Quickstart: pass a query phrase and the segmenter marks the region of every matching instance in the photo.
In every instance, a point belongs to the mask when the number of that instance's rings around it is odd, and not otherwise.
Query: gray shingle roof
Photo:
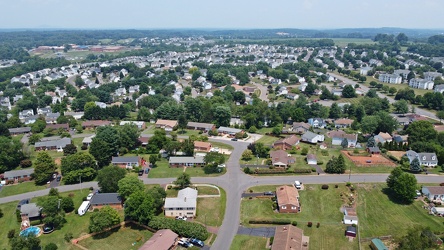
[[[69,138],[62,138],[58,140],[45,141],[37,142],[35,144],[36,149],[38,147],[60,147],[64,148],[66,145],[71,144],[71,139]]]
[[[169,159],[169,163],[172,164],[188,163],[199,164],[203,164],[204,162],[204,158],[202,157],[197,156],[195,157],[170,157]]]
[[[9,131],[11,133],[27,133],[31,131],[31,127],[20,127],[18,128],[10,128]]]
[[[113,164],[128,163],[138,163],[139,161],[139,157],[137,156],[125,156],[121,157],[114,157],[112,158],[112,162]]]
[[[91,199],[91,205],[112,204],[120,204],[121,202],[121,198],[118,193],[97,193],[99,194],[95,194]]]
[[[38,207],[36,203],[28,203],[30,204],[25,204],[21,205],[20,210],[21,214],[25,214],[29,217],[36,217],[40,216],[41,207]]]
[[[31,168],[29,169],[16,170],[10,171],[6,171],[4,174],[4,178],[9,178],[20,177],[25,175],[30,176],[33,172],[34,174],[34,168]]]

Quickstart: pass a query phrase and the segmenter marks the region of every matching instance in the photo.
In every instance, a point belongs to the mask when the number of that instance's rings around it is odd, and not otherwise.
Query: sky
[[[444,28],[442,13],[444,6],[444,0],[218,0],[74,0],[1,0],[0,9],[0,29],[37,28],[93,29],[154,29],[187,28],[234,29],[281,28],[318,29],[353,28],[373,28],[388,27],[434,29],[440,29]]]

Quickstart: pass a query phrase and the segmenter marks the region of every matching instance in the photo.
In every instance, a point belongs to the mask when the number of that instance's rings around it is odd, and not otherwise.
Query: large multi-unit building
[[[434,85],[434,82],[430,80],[425,79],[413,78],[409,81],[409,86],[413,88],[422,89],[432,90]]]
[[[380,74],[379,77],[379,81],[386,83],[396,84],[400,84],[402,81],[402,77],[400,75],[396,74]]]

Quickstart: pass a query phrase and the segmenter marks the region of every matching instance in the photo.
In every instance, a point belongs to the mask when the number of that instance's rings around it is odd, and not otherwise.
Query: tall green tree
[[[24,159],[24,156],[22,148],[22,144],[19,139],[14,137],[12,138],[1,136],[0,137],[0,170],[4,171],[11,170],[19,166],[20,162],[20,161]],[[1,168],[4,167],[4,169]]]
[[[96,232],[100,232],[114,225],[116,225],[120,223],[120,217],[117,211],[111,207],[109,206],[105,206],[100,210],[101,211],[95,212],[91,215],[90,220],[89,231],[92,233]]]
[[[368,139],[367,143],[367,147],[374,147],[376,146],[376,142],[373,136],[372,136]]]
[[[348,142],[347,138],[344,138],[341,143],[342,148],[345,148],[343,149],[348,148]]]
[[[183,114],[179,116],[178,119],[178,128],[182,130],[183,133],[184,130],[187,126],[187,120],[185,114]]]
[[[138,129],[136,125],[130,124],[126,124],[118,127],[119,148],[125,148],[129,150],[135,149],[137,145],[138,139],[140,135],[140,131]]]
[[[131,194],[125,202],[125,207],[124,209],[125,217],[130,218],[134,220],[143,224],[146,224],[154,217],[156,210],[153,197],[147,193],[142,191],[138,191]]]
[[[410,170],[413,172],[418,172],[422,171],[422,169],[419,161],[418,158],[415,158],[415,160],[414,158],[410,164]]]
[[[132,193],[139,191],[144,191],[145,187],[143,183],[137,176],[129,175],[128,175],[118,181],[118,192],[123,199],[127,199]]]
[[[46,184],[46,182],[50,180],[53,174],[57,167],[56,166],[53,159],[51,157],[47,152],[39,152],[36,160],[34,163],[34,170],[33,177],[37,185],[41,185]]]
[[[351,85],[348,85],[344,86],[342,93],[342,97],[347,98],[352,98],[356,97],[356,95],[354,87]]]
[[[416,226],[409,229],[408,230],[406,235],[397,240],[398,246],[397,250],[407,250],[428,249],[438,249],[440,248],[437,243],[439,239],[431,230],[430,228],[424,228],[420,226]]]
[[[191,185],[191,180],[190,175],[186,173],[182,173],[174,182],[175,185],[179,186],[180,189],[182,189]]]
[[[87,168],[97,169],[97,164],[93,156],[90,154],[86,152],[78,152],[76,153],[68,156],[64,158],[62,158],[61,165],[61,170],[63,175],[64,175],[70,172]]]
[[[340,118],[341,116],[342,111],[338,104],[335,101],[330,108],[329,113],[329,118],[334,119]]]
[[[100,170],[99,169],[97,180],[98,178],[98,187],[99,185],[101,191],[105,193],[117,192],[119,189],[118,182],[125,177],[126,171],[126,170],[117,166],[107,166]]]
[[[111,161],[112,157],[111,153],[108,149],[108,143],[101,139],[93,138],[89,148],[89,153],[94,156],[96,160],[99,167],[101,167],[109,165]]]

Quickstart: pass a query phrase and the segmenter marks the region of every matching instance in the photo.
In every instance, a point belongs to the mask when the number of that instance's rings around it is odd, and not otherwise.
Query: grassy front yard
[[[255,249],[253,250],[266,250],[267,248],[266,249],[267,238],[263,237],[254,236],[242,235],[236,235],[231,245],[230,250]]]
[[[144,228],[132,224],[124,227],[119,227],[108,232],[97,235],[93,237],[88,238],[79,242],[80,245],[92,250],[95,249],[114,249],[118,248],[123,249],[138,249],[154,234]],[[138,242],[137,239],[141,239]]]
[[[3,197],[15,195],[34,191],[46,189],[46,185],[41,186],[35,185],[34,181],[27,181],[29,182],[25,182],[14,185],[11,185],[3,186],[1,191],[0,192],[0,198]]]
[[[211,174],[205,174],[203,167],[187,167],[186,169],[181,167],[179,168],[170,168],[167,160],[165,159],[161,159],[163,160],[156,162],[157,167],[151,169],[148,178],[166,178],[171,177],[175,178],[177,177],[184,172],[188,174],[192,177],[211,177],[220,175],[225,173],[225,168],[221,173]],[[144,159],[148,159],[147,157]]]
[[[342,214],[339,209],[343,204],[340,194],[348,189],[341,183],[338,188],[334,188],[334,185],[328,185],[331,187],[327,190],[322,190],[320,185],[305,185],[305,190],[300,191],[301,213],[295,214],[281,214],[273,211],[272,208],[273,201],[269,198],[264,198],[244,199],[241,203],[241,223],[245,226],[250,226],[248,222],[251,219],[289,219],[298,223],[298,227],[304,230],[304,234],[310,237],[310,249],[357,249],[357,241],[350,242],[343,236],[345,227],[342,223]],[[276,186],[261,186],[249,188],[257,192],[270,191],[275,191]],[[321,227],[317,228],[316,226],[309,228],[306,223],[311,222],[315,225],[319,222]]]
[[[389,235],[395,236],[401,236],[410,228],[416,225],[420,225],[431,228],[435,232],[444,232],[444,218],[430,215],[427,212],[427,210],[421,207],[425,204],[420,201],[416,201],[412,204],[408,205],[398,204],[390,200],[387,195],[381,190],[387,186],[384,184],[368,184],[358,186],[358,216],[359,218],[361,237],[373,237]]]
[[[226,194],[224,190],[220,188],[221,192],[221,197],[215,198],[197,198],[197,215],[194,220],[209,226],[221,226],[224,216],[225,212],[226,200]]]

